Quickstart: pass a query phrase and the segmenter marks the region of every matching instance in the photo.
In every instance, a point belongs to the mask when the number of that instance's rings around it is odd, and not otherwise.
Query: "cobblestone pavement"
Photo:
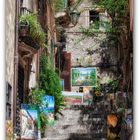
[[[63,116],[59,116],[59,118],[54,127],[48,127],[47,131],[46,129],[45,137],[47,137],[42,140],[106,140],[107,131],[106,128],[106,117],[104,111],[104,106],[100,105],[102,104],[100,103],[95,106],[97,107],[86,105],[72,105],[65,108],[62,113],[65,115]]]

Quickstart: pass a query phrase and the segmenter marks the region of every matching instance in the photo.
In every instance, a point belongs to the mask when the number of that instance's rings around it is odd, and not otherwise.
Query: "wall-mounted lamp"
[[[69,13],[71,20],[71,21],[73,25],[77,24],[78,20],[80,16],[80,11],[79,13],[76,9],[74,10],[69,12]]]

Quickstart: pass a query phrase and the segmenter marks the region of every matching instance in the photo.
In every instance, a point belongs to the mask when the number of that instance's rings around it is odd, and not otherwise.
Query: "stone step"
[[[107,128],[106,130],[107,127],[102,125],[101,126],[97,125],[99,126],[70,126],[65,128],[65,126],[64,126],[61,128],[55,129],[51,129],[47,131],[46,130],[46,135],[52,135],[57,134],[57,135],[61,134],[76,133],[90,134],[91,133],[99,133],[106,132]]]
[[[86,122],[90,124],[91,123],[96,123],[94,124],[98,123],[101,124],[107,122],[103,119],[97,118],[89,119],[89,121],[86,117],[84,120],[84,118],[80,120],[77,121],[80,122]]]
[[[61,112],[65,115],[63,116],[59,116],[59,120],[58,118],[56,125],[52,128],[48,128],[46,131],[46,135],[45,133],[46,138],[41,140],[106,140],[107,133],[106,124],[106,120],[105,116],[104,111],[100,111],[96,110],[94,106],[78,105],[70,105],[72,106],[68,106]]]
[[[77,134],[73,133],[75,134],[70,134],[70,137],[74,139],[72,140],[85,140],[89,139],[93,140],[93,138],[106,138],[107,136],[107,134],[105,133],[99,133],[85,134]]]
[[[99,133],[85,134],[71,133],[69,134],[55,135],[48,136],[47,138],[43,138],[42,140],[106,140],[107,134],[108,133],[101,133],[97,134]]]
[[[50,135],[49,137],[49,135],[45,138],[40,139],[42,140],[68,140],[70,136],[70,134],[64,134],[60,135]]]

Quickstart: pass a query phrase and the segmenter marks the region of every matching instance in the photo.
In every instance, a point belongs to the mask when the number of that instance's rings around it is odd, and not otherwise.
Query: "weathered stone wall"
[[[80,67],[78,66],[85,67],[96,67],[97,69],[97,77],[99,77],[102,84],[110,80],[112,80],[116,78],[117,72],[117,68],[116,66],[112,66],[109,68],[100,68],[99,65],[103,63],[104,58],[107,58],[108,63],[112,65],[116,65],[117,63],[117,45],[114,40],[106,41],[108,40],[108,36],[105,34],[104,30],[105,29],[100,26],[99,29],[101,32],[101,33],[93,35],[94,36],[88,36],[88,37],[82,34],[79,29],[81,26],[85,28],[88,28],[89,26],[89,10],[91,9],[92,5],[90,1],[89,0],[85,0],[78,8],[79,11],[82,11],[80,17],[76,26],[71,28],[67,28],[66,30],[67,38],[66,48],[67,52],[71,52],[72,66],[75,67]],[[109,19],[105,19],[103,15],[107,15],[107,13],[105,11],[104,13],[100,13],[99,16],[100,20],[108,21],[107,20]],[[78,88],[74,88],[73,86],[72,90],[76,90]]]
[[[6,80],[11,86],[13,89],[13,85],[14,71],[14,56],[15,40],[15,6],[16,6],[15,2],[16,4],[15,0],[7,0],[6,3],[6,14],[5,18],[6,18],[5,24],[6,34],[5,41],[7,42],[5,42],[6,58]]]
[[[37,12],[38,5],[37,4],[38,0],[23,0],[22,7],[25,7],[29,10],[35,12]]]

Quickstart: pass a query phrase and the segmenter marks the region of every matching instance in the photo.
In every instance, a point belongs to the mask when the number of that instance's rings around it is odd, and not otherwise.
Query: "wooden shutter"
[[[64,79],[64,90],[67,91],[71,91],[71,53],[64,52],[63,54],[64,56],[64,62],[63,69],[61,73],[61,78]]]

